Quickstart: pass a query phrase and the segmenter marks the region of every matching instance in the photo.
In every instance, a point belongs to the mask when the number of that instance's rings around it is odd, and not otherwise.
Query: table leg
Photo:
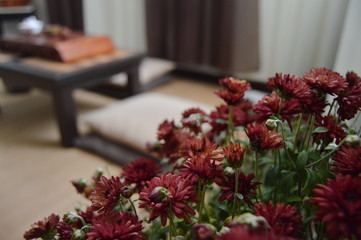
[[[141,92],[142,91],[142,87],[139,78],[139,66],[135,66],[127,70],[126,73],[128,77],[127,91],[130,95],[134,95]]]
[[[78,135],[78,132],[76,122],[76,112],[74,100],[72,95],[72,91],[68,89],[58,89],[53,92],[53,96],[55,112],[57,121],[61,136],[61,141],[63,146],[67,147],[71,147],[74,145],[74,141]]]

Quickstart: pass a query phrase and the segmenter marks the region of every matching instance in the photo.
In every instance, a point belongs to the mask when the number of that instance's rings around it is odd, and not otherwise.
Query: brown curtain
[[[59,24],[68,27],[73,30],[84,31],[83,18],[83,5],[82,0],[47,0],[47,4],[49,16],[49,20],[51,24]]]
[[[258,0],[146,0],[146,7],[147,31],[148,53],[150,56],[168,59],[181,63],[209,66],[228,71],[242,71],[257,70],[259,65],[258,32]]]

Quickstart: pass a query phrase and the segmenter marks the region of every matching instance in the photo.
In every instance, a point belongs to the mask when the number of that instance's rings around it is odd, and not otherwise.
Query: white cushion
[[[161,59],[153,58],[144,58],[144,59],[140,65],[139,70],[139,80],[142,86],[144,86],[151,82],[153,80],[165,75],[176,68],[175,63],[171,61]],[[111,83],[116,85],[125,86],[127,83],[127,77],[125,73],[120,73],[111,77]]]
[[[103,108],[93,111],[81,116],[80,121],[93,131],[111,140],[124,144],[141,151],[146,151],[146,143],[155,141],[157,136],[157,130],[159,125],[165,120],[173,120],[177,123],[181,118],[183,111],[191,108],[198,107],[207,113],[210,113],[212,106],[168,95],[156,93],[144,93],[122,100]]]

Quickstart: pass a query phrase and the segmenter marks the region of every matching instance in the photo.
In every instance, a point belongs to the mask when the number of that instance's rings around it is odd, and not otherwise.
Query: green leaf
[[[318,128],[314,129],[312,133],[321,133],[328,132],[328,129],[324,127],[316,127]]]
[[[331,150],[331,151],[337,148],[339,146],[336,145],[330,144],[326,146],[325,149],[326,150]]]
[[[238,193],[236,193],[236,196],[241,200],[245,199],[244,198],[242,194]]]
[[[287,198],[286,202],[290,203],[293,202],[298,202],[302,201],[302,198],[298,196],[294,195],[295,196],[291,196]]]
[[[272,161],[270,158],[266,157],[262,157],[261,159],[260,157],[259,165],[262,166],[266,164],[270,164]]]
[[[225,120],[220,118],[217,118],[216,121],[216,123],[222,124],[226,124],[229,123]]]
[[[315,217],[311,216],[307,216],[309,217],[305,217],[303,221],[303,224],[306,225],[310,223],[313,219]]]
[[[294,151],[294,144],[292,142],[288,141],[286,141],[285,144],[286,144],[286,148],[292,151]]]
[[[278,167],[272,167],[270,168],[269,168],[265,176],[265,183],[263,183],[267,186],[274,186],[274,182],[276,178],[278,170]]]
[[[308,159],[308,153],[306,151],[302,151],[298,156],[296,162],[296,166],[298,170],[302,170],[306,166]]]
[[[280,119],[275,116],[270,116],[269,118],[273,120],[278,120]]]
[[[245,129],[245,127],[243,126],[237,126],[236,128],[235,126],[235,130],[244,131]]]
[[[286,188],[287,187],[291,187],[294,181],[293,180],[294,176],[296,176],[296,172],[292,171],[283,170],[281,174],[281,183],[280,181],[281,186]]]

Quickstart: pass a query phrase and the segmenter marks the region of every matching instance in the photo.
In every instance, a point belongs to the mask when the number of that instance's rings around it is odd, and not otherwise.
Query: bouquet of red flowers
[[[81,179],[72,182],[78,191],[91,201],[89,207],[69,212],[61,218],[54,214],[34,224],[24,235],[25,239],[39,238],[68,240],[73,239],[105,240],[112,239],[136,240],[141,239],[188,239],[205,240],[264,239],[361,239],[361,161],[360,128],[355,126],[361,107],[361,78],[351,71],[345,77],[328,69],[316,68],[300,77],[290,75],[276,74],[268,83],[273,93],[264,97],[254,106],[244,98],[244,93],[252,87],[245,81],[230,77],[219,80],[222,89],[215,93],[227,103],[217,107],[209,115],[197,108],[188,109],[183,113],[180,123],[166,120],[159,126],[157,140],[149,149],[157,154],[163,160],[159,162],[144,158],[137,159],[124,167],[120,176],[103,176],[103,171],[98,170],[91,180]]]

